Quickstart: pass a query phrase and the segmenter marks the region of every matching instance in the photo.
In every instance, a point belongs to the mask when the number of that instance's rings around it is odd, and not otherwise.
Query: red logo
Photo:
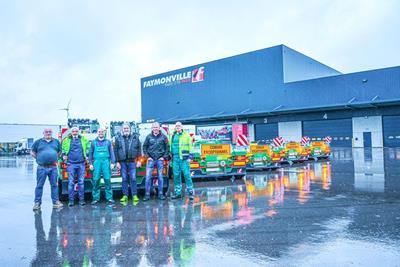
[[[199,82],[203,81],[204,79],[204,77],[205,67],[201,67],[194,69],[192,72],[192,83]]]

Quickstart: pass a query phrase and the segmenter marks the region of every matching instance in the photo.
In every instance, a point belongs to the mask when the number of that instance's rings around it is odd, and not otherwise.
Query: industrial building
[[[157,121],[165,123],[172,123],[176,121],[201,126],[240,124],[246,125],[246,131],[250,141],[270,141],[273,137],[282,136],[285,140],[300,141],[302,136],[308,136],[314,141],[331,135],[333,147],[400,147],[400,66],[345,74],[338,71],[284,45],[276,46],[147,77],[141,79],[142,111],[142,121]]]

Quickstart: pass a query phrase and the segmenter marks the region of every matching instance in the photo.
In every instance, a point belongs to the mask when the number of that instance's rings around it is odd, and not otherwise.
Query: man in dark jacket
[[[165,197],[163,193],[163,177],[164,159],[168,158],[169,154],[169,150],[168,139],[165,135],[160,132],[160,123],[156,122],[152,124],[152,132],[146,138],[143,145],[143,151],[144,155],[148,158],[146,169],[146,183],[145,190],[146,192],[143,201],[148,201],[150,198],[151,180],[154,167],[155,166],[157,167],[158,179],[158,198],[165,201]]]
[[[120,201],[122,204],[126,204],[128,201],[128,197],[129,193],[128,188],[128,175],[130,178],[130,185],[132,197],[133,204],[136,205],[139,201],[137,194],[136,167],[140,167],[140,161],[137,162],[137,158],[141,155],[141,145],[138,137],[136,134],[132,134],[131,131],[130,125],[126,123],[122,127],[122,135],[117,135],[115,142],[115,152],[117,164],[117,168],[121,170],[122,182],[122,188],[123,196]]]

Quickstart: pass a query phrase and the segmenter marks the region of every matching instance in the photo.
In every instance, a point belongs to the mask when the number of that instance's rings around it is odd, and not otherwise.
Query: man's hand
[[[92,172],[94,170],[94,166],[91,164],[89,167],[89,168]]]
[[[119,162],[116,164],[117,169],[120,170],[121,168],[121,166]]]
[[[153,161],[153,159],[149,157],[148,160],[149,161]]]
[[[158,159],[164,161],[164,158],[162,157]]]
[[[190,163],[192,162],[192,159],[191,160],[190,158],[186,160]]]
[[[65,155],[62,157],[64,162],[66,162],[68,158],[68,157],[69,156]]]
[[[138,168],[140,168],[142,166],[141,161],[137,161],[136,166]]]
[[[112,169],[114,169],[114,165],[115,166],[112,162],[110,165],[111,170]]]

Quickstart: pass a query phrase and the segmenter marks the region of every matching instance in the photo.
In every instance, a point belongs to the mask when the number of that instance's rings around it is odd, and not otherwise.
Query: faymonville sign
[[[203,65],[202,67],[196,68],[191,71],[184,72],[171,75],[154,79],[146,81],[143,82],[143,88],[151,87],[160,85],[169,86],[178,84],[189,83],[194,83],[204,81],[204,78],[205,68]]]

